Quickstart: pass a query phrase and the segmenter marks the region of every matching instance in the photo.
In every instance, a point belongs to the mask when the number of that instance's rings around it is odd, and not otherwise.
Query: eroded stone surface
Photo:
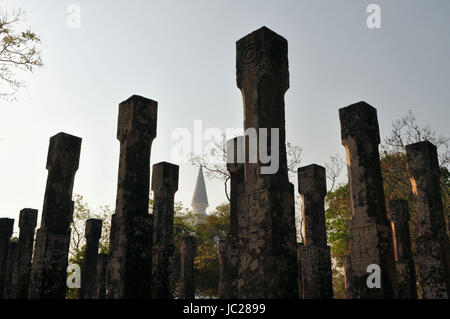
[[[262,174],[261,169],[266,165],[261,160],[260,145],[251,145],[247,138],[245,149],[250,150],[257,149],[257,163],[251,163],[247,160],[244,166],[245,183],[239,186],[238,215],[239,258],[238,291],[238,298],[298,298],[297,275],[297,251],[294,204],[294,189],[288,178],[286,157],[284,95],[289,86],[289,79],[287,49],[287,42],[284,38],[264,26],[236,42],[237,53],[236,57],[237,85],[241,90],[244,101],[244,130],[255,129],[258,142],[260,138],[260,128],[267,128],[267,142],[270,146],[273,128],[278,129],[279,139],[273,147],[278,147],[279,169],[273,174]]]
[[[12,295],[11,294],[12,290],[13,278],[13,274],[16,269],[17,265],[17,248],[18,244],[16,240],[11,240],[9,244],[8,254],[7,261],[6,272],[4,284],[3,295],[3,299],[12,299]]]
[[[153,224],[152,217],[148,212],[148,199],[150,187],[150,158],[152,141],[156,136],[157,114],[157,102],[138,96],[133,96],[119,105],[119,111],[117,137],[120,142],[120,155],[118,177],[118,185],[116,201],[116,210],[112,220],[110,252],[110,259],[108,267],[109,279],[109,284],[108,298],[118,299],[125,298],[151,298],[152,250],[152,240]]]
[[[39,299],[43,298],[60,299],[65,299],[69,247],[71,231],[70,226],[73,216],[73,208],[72,193],[75,175],[79,165],[81,138],[64,133],[60,133],[51,137],[48,154],[47,163],[48,176],[44,199],[40,229],[37,231],[28,298],[33,299]]]
[[[389,211],[393,236],[394,250],[397,271],[398,287],[398,298],[403,299],[415,299],[417,298],[415,266],[411,249],[411,242],[409,224],[409,212],[408,203],[406,200],[399,199],[389,201]]]
[[[239,257],[238,244],[239,246],[238,234],[239,230],[238,223],[238,215],[239,185],[243,183],[244,179],[244,165],[243,163],[244,141],[242,136],[227,141],[227,169],[230,175],[230,230],[225,239],[219,246],[220,277],[219,286],[219,298],[224,299],[230,299],[237,298],[238,294],[237,280],[238,276]]]
[[[14,299],[27,299],[28,295],[29,286],[32,262],[32,255],[33,251],[35,230],[37,223],[38,210],[34,209],[27,208],[20,210],[19,225],[20,230],[19,234],[17,254],[17,267],[13,274],[11,297]]]
[[[347,163],[349,179],[352,219],[349,225],[351,258],[353,275],[352,280],[352,291],[355,298],[394,298],[397,294],[397,283],[391,231],[386,212],[378,146],[380,142],[379,130],[376,109],[364,102],[359,102],[339,110],[342,143],[345,147],[347,155]],[[368,275],[367,267],[372,264],[378,264],[381,269],[381,289],[370,289],[366,283]]]
[[[326,193],[326,177],[325,168],[315,164],[298,168],[298,187],[303,201],[302,210],[304,230],[305,235],[304,240],[304,245],[301,252],[302,262],[303,294],[303,299],[327,299],[333,297],[332,279],[331,258],[330,248],[327,244],[325,218],[325,210],[324,206]]]
[[[107,254],[102,253],[97,255],[97,282],[96,295],[96,299],[105,299],[106,297],[106,292],[107,286],[106,288],[107,272],[108,259],[109,255]]]
[[[10,241],[13,231],[14,219],[6,218],[0,218],[0,295],[3,292],[5,283],[7,265],[9,246]]]
[[[195,291],[194,268],[194,261],[196,253],[196,245],[194,237],[186,237],[181,240],[180,244],[181,266],[180,276],[178,288],[178,299],[195,299]]]
[[[445,226],[439,180],[440,173],[436,147],[431,143],[427,141],[408,145],[406,147],[408,170],[415,200],[416,218],[416,261],[418,268],[419,284],[422,298],[431,299],[441,298],[445,299],[450,297],[450,262],[449,241]]]
[[[171,263],[174,250],[173,225],[174,209],[174,199],[175,193],[178,189],[179,166],[166,162],[163,162],[153,165],[152,178],[152,183],[151,187],[154,194],[153,209],[153,264],[152,287],[152,298],[159,299],[168,299],[173,297],[173,292],[171,291],[170,278],[172,267]]]
[[[95,299],[97,292],[97,260],[99,245],[99,241],[101,236],[102,230],[102,219],[93,219],[86,220],[85,229],[85,233],[86,243],[84,255],[84,262],[82,267],[81,280],[80,299]]]

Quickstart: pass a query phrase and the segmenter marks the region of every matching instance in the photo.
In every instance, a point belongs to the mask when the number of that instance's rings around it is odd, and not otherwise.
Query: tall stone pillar
[[[238,236],[239,229],[238,226],[238,215],[239,185],[243,183],[244,179],[244,140],[242,136],[227,141],[227,169],[230,175],[230,229],[224,241],[219,246],[220,270],[219,292],[218,294],[220,299],[235,299],[238,295],[238,288],[237,284],[239,260],[238,243],[239,245]]]
[[[7,260],[6,272],[4,284],[3,295],[2,299],[12,299],[11,292],[12,292],[13,278],[13,273],[15,272],[17,264],[16,259],[17,261],[17,241],[12,239],[9,243],[8,255]]]
[[[16,270],[13,274],[13,282],[11,295],[13,299],[27,299],[29,287],[31,269],[31,265],[33,251],[35,230],[37,223],[38,210],[34,209],[27,208],[20,210],[19,225],[20,230],[18,242],[17,255],[17,266]]]
[[[107,270],[108,258],[108,254],[100,253],[102,254],[98,254],[97,259],[97,284],[96,295],[96,299],[105,299],[106,297],[106,290]]]
[[[169,299],[173,298],[169,280],[172,267],[171,262],[171,257],[174,252],[173,223],[174,211],[174,199],[175,193],[178,189],[179,166],[166,162],[163,162],[153,165],[151,188],[154,194],[153,209],[153,258],[152,291],[152,298],[159,299]]]
[[[194,261],[196,253],[196,245],[194,237],[187,237],[182,239],[180,245],[181,264],[181,268],[178,291],[179,289],[178,299],[195,299],[195,291],[194,268]]]
[[[0,218],[0,296],[4,289],[5,282],[6,276],[9,245],[12,234],[13,233],[14,219],[6,218]]]
[[[303,276],[302,257],[302,250],[304,246],[304,244],[302,243],[298,243],[297,253],[298,271],[297,279],[298,285],[299,298],[302,299],[304,298],[303,293]]]
[[[47,161],[48,178],[46,187],[40,228],[37,232],[31,275],[29,294],[29,299],[42,299],[46,298],[57,299],[65,299],[68,259],[71,232],[70,225],[72,221],[74,205],[72,199],[72,194],[75,175],[79,165],[81,138],[64,133],[60,133],[50,138],[50,143]]]
[[[326,179],[325,168],[321,166],[313,164],[298,169],[298,186],[303,202],[302,211],[305,234],[305,240],[301,255],[302,255],[303,299],[326,299],[333,298],[331,259],[331,253],[330,248],[327,244],[324,203],[326,194]]]
[[[82,268],[81,274],[81,278],[80,299],[96,299],[97,281],[97,258],[99,246],[99,241],[101,236],[102,230],[102,220],[93,218],[87,220],[85,226],[85,233],[86,243],[84,255],[84,262]]]
[[[440,173],[436,147],[431,143],[427,141],[408,145],[406,147],[408,170],[415,201],[416,217],[416,262],[418,267],[419,283],[422,298],[426,299],[430,298],[435,299],[441,298],[445,299],[450,297],[450,263],[449,240],[446,232],[440,186]]]
[[[396,264],[398,284],[398,299],[417,299],[415,268],[411,246],[411,242],[409,224],[409,214],[408,203],[406,200],[399,199],[389,201],[389,210],[393,237],[394,251]]]
[[[108,298],[118,299],[137,298],[151,298],[152,250],[152,232],[153,228],[152,217],[148,212],[150,183],[150,158],[152,141],[156,137],[157,107],[157,102],[135,95],[119,104],[119,111],[117,137],[120,142],[120,153],[117,196],[116,201],[116,213],[112,220],[109,270],[110,280]]]
[[[347,155],[347,163],[349,179],[352,219],[349,226],[351,258],[353,274],[353,290],[354,298],[394,298],[397,293],[396,271],[394,257],[391,230],[386,214],[385,200],[381,172],[378,146],[380,140],[376,109],[364,102],[359,102],[339,110],[342,143],[345,147]],[[367,279],[370,274],[366,270],[371,263],[379,266],[381,271],[381,288],[368,288]]]
[[[297,275],[297,250],[295,220],[294,188],[288,179],[285,138],[284,94],[289,87],[289,79],[287,49],[288,44],[284,38],[265,27],[263,27],[237,41],[237,56],[236,60],[237,76],[237,85],[242,92],[244,105],[244,127],[246,134],[246,150],[248,150],[244,167],[245,182],[239,190],[238,218],[239,230],[239,257],[238,298],[298,298]],[[271,158],[266,158],[270,152]]]
[[[345,281],[345,299],[353,299],[352,288],[352,274],[353,274],[351,266],[351,256],[346,254],[343,258],[344,273]]]

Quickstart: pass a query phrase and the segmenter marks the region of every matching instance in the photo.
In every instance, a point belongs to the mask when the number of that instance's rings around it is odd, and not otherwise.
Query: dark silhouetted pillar
[[[29,299],[64,299],[66,292],[68,257],[71,233],[70,225],[72,221],[74,205],[72,199],[72,194],[75,176],[79,163],[81,143],[81,138],[64,133],[59,133],[50,139],[50,144],[48,153],[47,164],[48,175],[46,187],[40,228],[37,232],[32,267],[29,294]]]

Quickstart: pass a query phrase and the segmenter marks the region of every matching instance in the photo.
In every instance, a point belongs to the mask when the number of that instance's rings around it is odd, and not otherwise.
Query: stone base
[[[67,276],[68,256],[70,240],[70,232],[65,234],[58,234],[48,233],[44,231],[38,230],[36,237],[36,245],[33,260],[28,298],[31,299],[65,299],[67,284]]]
[[[152,239],[153,221],[151,215],[135,217],[132,223],[126,224],[124,220],[115,214],[111,228],[114,233],[111,237],[112,241],[111,243],[110,260],[108,267],[109,283],[108,299],[150,298],[151,298],[152,251]]]
[[[272,298],[276,299],[291,298],[298,298],[297,273],[297,252],[294,204],[294,186],[287,182],[268,185],[263,185],[258,189],[240,192],[239,201],[239,222],[239,258],[238,298]]]
[[[237,292],[237,282],[239,261],[238,248],[238,241],[236,236],[228,235],[224,242],[220,244],[219,255],[221,266],[219,286],[218,297],[220,299],[236,299],[238,295]]]
[[[301,248],[302,262],[302,273],[303,299],[329,299],[333,298],[332,274],[331,263],[331,254],[329,245],[320,247],[311,245],[311,246],[306,245]]]
[[[391,228],[387,225],[374,225],[353,227],[350,221],[351,266],[352,272],[352,289],[353,298],[359,299],[386,298],[394,298],[397,293],[397,289],[396,268],[393,254]],[[379,265],[381,270],[381,288],[368,288],[367,283],[367,279],[370,273],[367,273],[367,267],[372,264]]]

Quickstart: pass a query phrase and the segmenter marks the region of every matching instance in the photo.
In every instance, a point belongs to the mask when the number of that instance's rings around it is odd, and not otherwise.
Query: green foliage
[[[326,199],[327,209],[325,213],[327,232],[327,240],[331,247],[331,252],[332,256],[335,260],[338,267],[342,267],[342,259],[344,255],[349,254],[349,240],[348,223],[351,218],[349,196],[349,187],[347,183],[346,185],[339,187],[334,191],[328,193]]]

